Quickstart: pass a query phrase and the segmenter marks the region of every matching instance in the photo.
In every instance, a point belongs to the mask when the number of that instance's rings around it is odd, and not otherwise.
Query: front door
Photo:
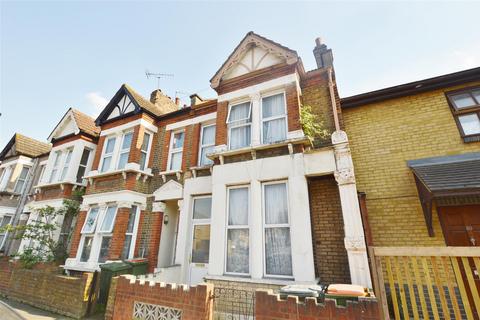
[[[462,206],[440,207],[438,209],[442,226],[444,233],[447,246],[460,246],[464,247],[473,246],[480,246],[480,205],[466,205]],[[476,291],[480,293],[480,270],[477,269],[472,258],[469,258],[469,264],[476,287]],[[465,284],[468,284],[467,274],[465,268],[461,268],[462,276]],[[475,305],[473,300],[472,293],[467,289],[471,306]],[[478,312],[474,317],[478,320]],[[463,266],[459,258],[459,265]]]
[[[191,250],[189,271],[190,284],[193,285],[203,282],[204,278],[207,274],[208,270],[210,241],[210,230],[211,208],[211,196],[204,196],[200,197],[194,197],[193,202]]]

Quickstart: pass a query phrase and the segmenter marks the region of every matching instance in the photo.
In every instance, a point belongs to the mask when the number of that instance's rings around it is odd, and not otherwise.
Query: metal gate
[[[214,320],[251,320],[255,319],[255,292],[253,291],[230,288],[214,287]]]

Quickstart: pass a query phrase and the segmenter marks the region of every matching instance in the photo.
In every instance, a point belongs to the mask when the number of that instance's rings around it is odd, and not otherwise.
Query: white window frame
[[[78,177],[78,173],[82,167],[85,168],[84,175],[84,176],[88,174],[87,169],[93,150],[87,147],[84,147],[81,154],[79,164],[75,177],[75,182],[78,183],[84,184],[85,179],[83,177],[81,182],[78,182],[77,175]],[[90,152],[89,153],[88,155],[87,162],[84,164],[82,164],[81,161],[83,157],[83,153],[86,151]]]
[[[286,134],[285,139],[287,139],[288,135],[288,110],[287,105],[286,94],[285,90],[281,89],[283,90],[272,91],[265,94],[262,94],[260,98],[260,120],[261,144],[266,144],[277,143],[275,142],[264,142],[263,135],[264,137],[264,131],[263,126],[265,122],[267,122],[275,120],[284,118],[285,120],[285,132]],[[283,93],[284,101],[284,114],[282,115],[274,116],[263,119],[263,99],[266,98],[273,96],[279,95]],[[282,140],[280,140],[276,142],[280,142]]]
[[[99,171],[103,173],[103,172],[107,172],[111,171],[112,167],[116,161],[114,156],[117,145],[117,137],[116,135],[106,136],[102,152],[101,162],[99,167]],[[115,140],[113,149],[111,153],[106,153],[107,149],[108,141],[111,139]],[[104,170],[102,170],[105,159],[109,157],[111,157],[111,159],[109,167]]]
[[[60,176],[58,177],[58,181],[65,181],[65,179],[68,175],[68,171],[72,156],[73,156],[73,148],[69,148],[61,152],[65,154],[65,155],[62,168],[60,172]]]
[[[288,276],[282,275],[267,274],[266,265],[266,241],[265,232],[266,228],[282,228],[289,227],[290,243],[292,239],[291,228],[291,223],[289,195],[289,189],[288,180],[276,180],[274,181],[262,182],[262,246],[263,262],[262,260],[263,267],[263,271],[264,277],[269,278],[294,279],[293,272],[293,259],[292,248],[290,248],[291,252],[292,271],[292,275]],[[265,203],[265,186],[271,185],[275,185],[277,184],[285,184],[286,189],[287,207],[287,211],[288,223],[284,224],[266,224]]]
[[[137,234],[141,211],[139,206],[140,205],[136,204],[131,205],[136,207],[135,218],[132,232],[125,232],[125,235],[131,235],[132,237],[130,243],[130,247],[128,255],[126,258],[126,260],[134,258],[134,254],[136,243]],[[123,246],[122,248],[122,254],[123,252]],[[131,207],[130,210],[132,209]],[[128,224],[127,227],[128,229]]]
[[[1,243],[0,241],[0,250],[2,249],[8,236],[8,232],[6,231],[2,233],[1,233],[4,237],[2,241]],[[0,222],[0,227],[1,227],[5,218],[7,217],[11,218],[8,224],[10,224],[10,226],[13,219],[13,216],[11,215],[5,215],[1,217]]]
[[[242,100],[236,101],[228,105],[228,112],[226,120],[226,124],[228,129],[228,149],[231,150],[231,131],[232,129],[241,127],[248,126],[250,127],[250,146],[252,142],[252,109],[253,107],[252,102],[249,98],[248,100]],[[249,103],[249,110],[248,117],[244,119],[240,120],[236,120],[233,124],[229,120],[232,107],[234,107],[238,105],[245,104],[245,103]],[[249,122],[237,124],[234,123],[236,122],[240,122],[245,120],[249,120]],[[249,146],[244,146],[247,147]]]
[[[81,232],[82,235],[87,234],[94,235],[96,232],[97,224],[99,217],[101,213],[101,208],[99,207],[91,207],[88,211],[84,223],[82,227]],[[85,232],[85,228],[87,221],[88,218],[90,214],[93,209],[97,209],[98,211],[96,215],[95,220],[93,224],[92,231],[88,232]]]
[[[198,162],[198,166],[208,166],[213,164],[213,162],[209,164],[203,164],[201,163],[202,159],[202,154],[203,148],[205,148],[215,146],[215,138],[212,144],[203,144],[203,133],[205,128],[212,127],[212,126],[215,127],[215,135],[216,133],[216,123],[210,123],[208,124],[203,124],[202,123],[200,131],[201,130],[199,145]]]
[[[115,160],[116,164],[115,168],[118,170],[124,170],[125,168],[120,169],[119,166],[120,160],[122,155],[126,153],[127,155],[128,153],[127,161],[125,165],[125,167],[128,163],[128,158],[130,154],[132,144],[134,141],[134,134],[133,130],[127,130],[129,131],[124,131],[120,140],[122,142],[120,142],[118,150],[119,150]],[[131,144],[127,147],[129,148],[122,149],[123,145],[126,135],[130,134],[131,132],[132,136]],[[113,154],[115,154],[115,147],[114,150]]]
[[[118,205],[116,204],[111,204],[106,206],[102,213],[102,221],[97,226],[97,230],[95,231],[99,234],[102,234],[103,237],[106,234],[110,234],[114,231],[113,230],[115,224],[116,216],[118,212]],[[109,229],[103,230],[101,229],[103,224],[104,223],[107,216],[108,209],[114,207],[115,209],[113,216],[112,223]]]
[[[142,149],[143,145],[143,140],[140,149],[141,154],[145,154],[145,162],[143,170],[141,167],[141,163],[139,162],[140,170],[145,171],[148,167],[149,163],[149,159],[152,145],[153,141],[153,133],[149,131],[145,130],[144,132],[143,139],[145,139],[145,135],[148,134],[149,138],[148,139],[148,143],[147,150],[145,151]],[[141,161],[141,155],[140,157],[140,161]]]
[[[86,234],[82,234],[81,240],[79,246],[80,250],[78,250],[77,257],[78,261],[83,264],[86,263],[90,262],[90,260],[92,257],[92,253],[94,252],[95,238],[96,238],[95,233],[88,233]],[[84,249],[85,242],[86,238],[92,238],[92,242],[88,259],[85,261],[81,261],[81,259]]]
[[[171,133],[168,158],[167,165],[167,171],[181,171],[181,170],[183,163],[183,151],[185,144],[185,130],[183,127],[182,129],[171,131]],[[182,159],[179,169],[171,169],[171,165],[172,155],[180,152],[182,156],[181,160]],[[181,148],[178,148],[174,149],[173,147],[175,134],[179,133],[182,132],[183,134],[183,144]]]
[[[250,225],[252,221],[251,212],[251,192],[250,184],[244,184],[240,185],[231,186],[227,187],[227,204],[226,209],[227,211],[225,223],[225,234],[224,257],[224,272],[226,275],[230,275],[248,277],[251,275],[252,265],[252,252],[251,248],[252,242],[252,234]],[[249,267],[249,272],[245,273],[227,272],[228,238],[228,229],[248,229],[249,238],[249,259],[248,263]],[[247,188],[248,198],[247,211],[247,218],[248,222],[247,225],[235,225],[229,226],[228,221],[229,216],[230,190],[235,189],[241,189],[243,188]]]
[[[59,166],[61,162],[62,155],[62,151],[61,150],[57,150],[54,154],[54,160],[53,158],[52,168],[50,172],[50,175],[48,183],[54,183],[59,170]]]
[[[38,178],[39,185],[43,180],[43,179],[45,172],[46,168],[46,164],[40,164],[41,169],[40,170],[39,180]]]
[[[193,246],[194,234],[195,226],[200,225],[209,225],[210,227],[210,241],[211,239],[211,222],[213,207],[213,199],[212,194],[208,194],[208,195],[197,196],[193,196],[192,199],[191,218],[192,224],[190,242],[190,260],[192,264],[202,264],[193,262]],[[204,199],[206,198],[210,198],[211,200],[210,217],[209,219],[195,219],[193,215],[195,206],[195,201],[199,199]],[[210,249],[209,251],[209,262],[204,264],[209,264],[210,262]]]
[[[13,165],[9,165],[5,167],[4,168],[4,172],[3,170],[2,176],[0,182],[0,190],[6,190],[13,171]]]
[[[24,191],[25,187],[25,182],[27,181],[28,175],[30,171],[30,167],[28,166],[23,165],[17,179],[13,191],[14,189],[14,193],[20,194]],[[20,180],[21,181],[23,181],[23,184],[21,190],[18,192],[16,192],[17,186]],[[21,179],[21,175],[24,169],[28,170],[27,171],[27,172],[24,179],[23,180]]]

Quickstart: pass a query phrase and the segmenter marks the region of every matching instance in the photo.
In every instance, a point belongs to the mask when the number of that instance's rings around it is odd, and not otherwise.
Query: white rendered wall
[[[164,220],[166,215],[168,215],[169,222],[166,225],[162,223],[161,235],[158,258],[158,268],[167,267],[173,265],[173,258],[174,250],[173,245],[175,242],[175,231],[177,226],[179,215],[177,201],[166,201],[165,203]]]

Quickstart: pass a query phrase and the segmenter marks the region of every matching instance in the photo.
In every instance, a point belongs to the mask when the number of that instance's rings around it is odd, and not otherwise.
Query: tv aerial
[[[156,78],[157,80],[157,89],[160,89],[160,79],[169,78],[173,78],[174,76],[174,74],[160,73],[155,73],[151,72],[147,69],[146,68],[145,74],[147,78],[148,79],[152,78]]]

